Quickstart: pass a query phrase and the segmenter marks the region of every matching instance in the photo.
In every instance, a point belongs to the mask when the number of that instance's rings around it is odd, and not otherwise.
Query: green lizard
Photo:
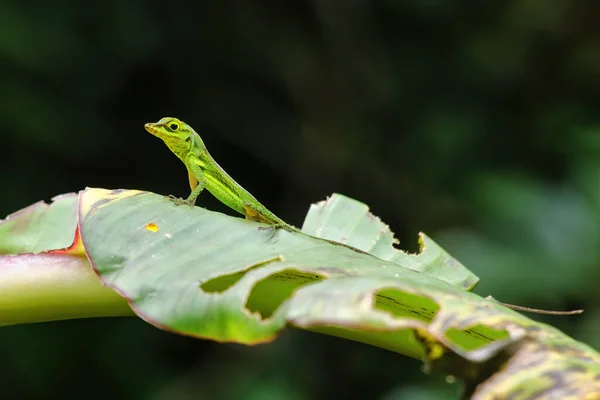
[[[192,191],[186,200],[172,196],[168,197],[177,204],[185,204],[193,207],[198,196],[206,188],[220,201],[234,210],[242,214],[249,220],[264,223],[276,228],[281,228],[289,231],[300,232],[300,230],[288,224],[270,211],[232,178],[220,167],[208,152],[201,138],[190,126],[176,118],[165,117],[154,123],[145,123],[145,129],[151,134],[163,140],[169,148],[185,165],[187,169],[190,187]]]

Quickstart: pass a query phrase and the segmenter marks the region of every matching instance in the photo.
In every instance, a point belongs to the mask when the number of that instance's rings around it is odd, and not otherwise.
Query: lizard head
[[[144,126],[147,131],[153,135],[163,140],[168,147],[182,160],[188,153],[191,149],[194,137],[197,133],[188,125],[184,122],[174,117],[165,117],[154,123],[146,123]]]

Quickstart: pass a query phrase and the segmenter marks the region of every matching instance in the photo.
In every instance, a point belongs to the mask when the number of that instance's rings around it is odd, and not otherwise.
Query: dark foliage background
[[[159,140],[144,132],[143,124],[168,115],[182,118],[202,134],[212,154],[226,170],[281,217],[298,226],[311,203],[337,191],[364,202],[396,231],[404,249],[415,251],[417,231],[426,232],[482,278],[476,292],[510,303],[550,309],[586,308],[582,317],[537,317],[600,349],[600,124],[598,114],[600,103],[600,4],[595,1],[542,0],[480,1],[405,0],[255,1],[225,0],[214,2],[107,0],[101,2],[4,0],[0,6],[0,134],[2,139],[0,215],[5,215],[45,198],[90,187],[141,189],[182,196],[189,194],[184,168]],[[112,319],[50,323],[0,328],[0,386],[6,398],[60,398],[71,395],[86,398],[171,399],[430,399],[455,398],[459,386],[446,383],[443,376],[424,376],[417,361],[357,343],[298,331],[287,331],[272,344],[254,347],[224,345],[179,337],[158,330],[137,319]],[[206,193],[198,202],[202,207],[232,213]]]

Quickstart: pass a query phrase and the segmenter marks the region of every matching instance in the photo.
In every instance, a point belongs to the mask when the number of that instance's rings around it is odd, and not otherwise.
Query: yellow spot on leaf
[[[146,230],[153,232],[157,232],[159,229],[158,225],[157,225],[153,223],[148,223],[145,227]]]

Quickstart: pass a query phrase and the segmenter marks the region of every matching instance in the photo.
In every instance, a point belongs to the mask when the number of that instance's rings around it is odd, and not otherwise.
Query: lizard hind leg
[[[263,222],[268,223],[268,221],[265,221],[262,215],[249,204],[248,202],[244,201],[242,205],[242,206],[244,210],[245,218],[248,220],[256,222]]]
[[[255,209],[252,205],[245,201],[241,204],[245,212],[245,218],[250,221],[269,224],[269,226],[257,228],[261,231],[270,231],[271,234],[269,239],[273,239],[275,235],[278,228],[277,224],[273,224],[272,220],[266,217]]]
[[[259,230],[267,230],[272,231],[272,237],[274,237],[275,233],[278,229],[282,229],[291,232],[299,232],[300,230],[289,225],[275,216],[267,215],[253,207],[249,202],[243,201],[242,206],[245,212],[246,219],[256,222],[268,224],[270,226],[264,227],[259,227]]]

